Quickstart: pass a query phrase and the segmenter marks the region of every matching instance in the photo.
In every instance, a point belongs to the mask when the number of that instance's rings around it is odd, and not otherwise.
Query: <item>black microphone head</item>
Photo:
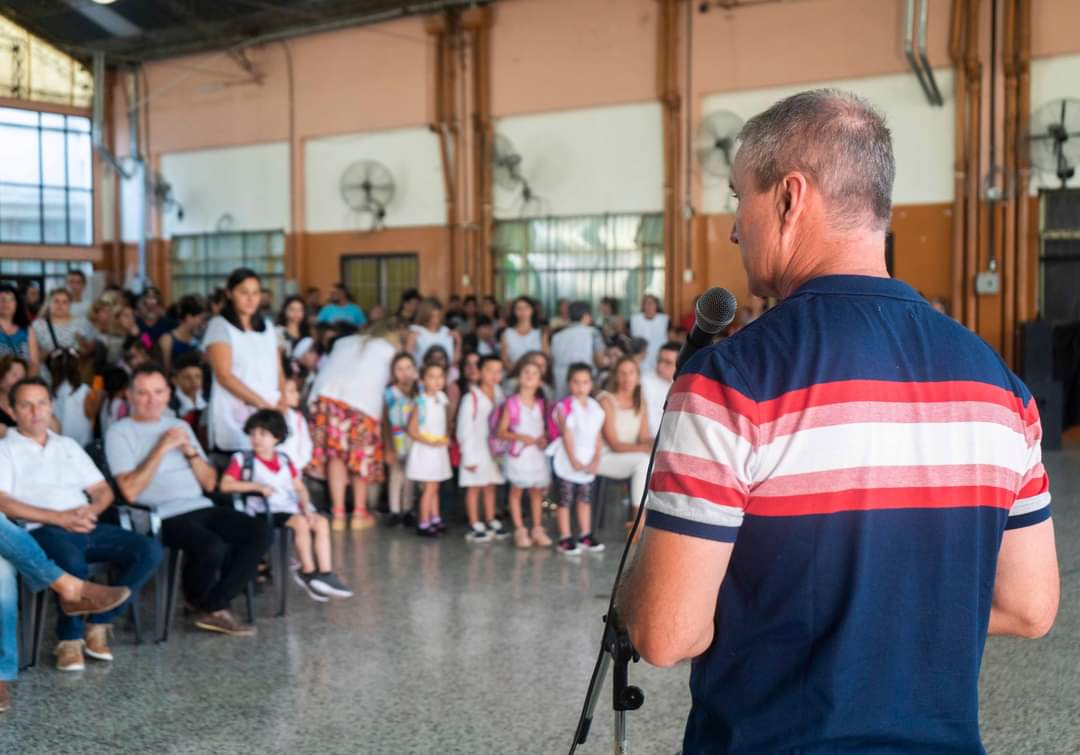
[[[736,297],[727,289],[720,287],[712,287],[699,297],[695,309],[696,327],[708,334],[715,335],[724,330],[735,318],[738,308]]]

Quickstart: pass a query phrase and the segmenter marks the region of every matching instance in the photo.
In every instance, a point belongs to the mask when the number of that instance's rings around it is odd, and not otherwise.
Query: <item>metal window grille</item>
[[[170,264],[173,301],[188,293],[206,295],[215,288],[223,286],[230,273],[236,268],[247,267],[258,273],[264,286],[272,291],[276,302],[282,301],[284,293],[285,269],[285,235],[283,230],[216,233],[174,236],[171,243]]]
[[[380,304],[391,314],[395,311],[405,290],[417,287],[418,273],[418,259],[416,254],[395,254],[391,255],[347,255],[341,259],[341,279],[356,303],[367,313],[374,304]]]

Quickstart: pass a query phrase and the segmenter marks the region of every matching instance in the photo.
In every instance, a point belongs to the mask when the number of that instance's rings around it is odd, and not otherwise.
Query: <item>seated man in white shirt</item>
[[[608,363],[604,342],[599,330],[593,326],[590,304],[583,301],[576,301],[569,305],[569,315],[570,325],[563,328],[551,337],[551,353],[555,380],[556,398],[561,399],[569,393],[567,385],[567,371],[571,365],[580,362],[602,368]]]
[[[120,573],[117,583],[136,593],[157,568],[163,554],[160,545],[151,539],[110,524],[98,524],[98,518],[113,502],[113,492],[89,456],[75,441],[48,430],[52,415],[52,397],[43,379],[27,377],[12,388],[10,398],[18,426],[0,441],[0,514],[29,522],[29,530],[47,556],[64,571],[83,580],[88,576],[89,564],[104,562],[116,566]],[[84,632],[86,653],[97,660],[111,661],[113,657],[107,644],[108,628],[127,603],[103,613],[88,616],[86,627],[81,616],[66,614],[61,602],[58,621],[57,669],[76,672],[84,668]]]
[[[161,534],[164,545],[184,551],[183,592],[188,603],[196,610],[195,627],[234,636],[253,636],[255,627],[238,620],[229,609],[230,603],[256,575],[257,569],[271,542],[273,531],[264,519],[251,517],[229,507],[217,506],[205,495],[215,489],[218,477],[188,423],[165,414],[171,391],[162,366],[150,362],[134,369],[129,393],[132,415],[115,423],[106,434],[106,456],[120,492],[128,500],[153,508],[162,521]]]
[[[669,341],[663,344],[657,353],[655,370],[649,370],[642,368],[641,380],[642,394],[646,406],[650,434],[654,437],[658,434],[663,413],[664,406],[675,375],[677,358],[681,347],[678,343]]]

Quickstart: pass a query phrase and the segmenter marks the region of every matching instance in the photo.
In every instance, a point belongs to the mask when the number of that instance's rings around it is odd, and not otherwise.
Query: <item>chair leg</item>
[[[168,567],[159,571],[158,580],[158,589],[159,601],[157,607],[158,615],[156,631],[160,643],[167,642],[176,607],[181,579],[183,560],[183,553],[178,549],[169,549],[167,561]]]
[[[603,529],[605,521],[607,490],[608,487],[606,478],[597,478],[596,499],[594,503],[593,520],[593,530],[595,531]]]
[[[254,599],[255,585],[254,581],[250,581],[245,589],[245,599],[248,623],[254,624],[255,620],[254,607]]]
[[[142,591],[140,590],[138,595],[133,594],[130,599],[129,608],[130,616],[133,624],[135,636],[135,642],[137,645],[142,643],[142,625],[140,613],[140,603],[139,599]]]
[[[272,577],[277,595],[277,605],[276,616],[282,616],[286,615],[288,558],[291,536],[291,530],[286,527],[276,529],[275,533],[274,552],[272,558]]]
[[[49,596],[48,591],[42,591],[34,595],[33,620],[33,641],[29,666],[35,666],[40,659],[41,650],[43,646]]]
[[[33,619],[34,615],[34,594],[29,589],[24,579],[20,575],[18,579],[19,597],[18,632],[18,654],[19,662],[18,666],[20,671],[28,668],[31,664],[31,657],[32,639],[34,631]]]

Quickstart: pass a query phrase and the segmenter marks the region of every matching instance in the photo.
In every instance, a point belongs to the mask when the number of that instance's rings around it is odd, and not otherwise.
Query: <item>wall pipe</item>
[[[1017,118],[1016,63],[1015,42],[1016,0],[1005,0],[1002,27],[1002,57],[1004,80],[1003,159],[1003,198],[1002,279],[1002,355],[1008,365],[1012,365],[1014,361],[1014,341],[1012,334],[1015,330],[1016,319],[1015,312],[1016,238],[1016,182]]]
[[[982,66],[979,54],[979,20],[980,0],[968,0],[968,18],[965,69],[968,80],[968,176],[966,219],[966,240],[964,282],[965,297],[964,324],[970,329],[977,332],[978,321],[977,300],[974,285],[974,278],[978,265],[978,246],[980,234],[981,134],[981,100]]]
[[[953,0],[949,51],[954,70],[955,92],[954,143],[954,191],[952,216],[951,291],[952,314],[959,320],[964,320],[964,289],[965,273],[964,260],[966,217],[965,211],[968,161],[966,140],[967,114],[966,77],[964,67],[966,48],[966,38],[964,34],[964,24],[966,0]]]
[[[1032,316],[1028,299],[1028,271],[1030,258],[1035,252],[1028,240],[1029,206],[1028,190],[1031,174],[1030,156],[1027,145],[1023,144],[1018,150],[1017,161],[1017,181],[1016,192],[1018,200],[1016,236],[1017,241],[1016,300],[1017,319],[1026,320]],[[1030,68],[1031,54],[1031,0],[1018,0],[1016,24],[1017,38],[1017,101],[1018,123],[1017,134],[1018,140],[1024,140],[1030,129],[1031,99]]]

